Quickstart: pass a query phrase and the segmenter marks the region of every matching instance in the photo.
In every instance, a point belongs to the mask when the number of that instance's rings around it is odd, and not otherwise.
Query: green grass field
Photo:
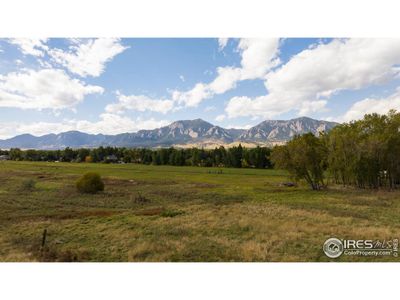
[[[224,168],[221,175],[216,168],[97,164],[20,162],[0,162],[0,261],[339,261],[399,261],[394,257],[376,257],[342,256],[337,259],[330,259],[322,252],[322,245],[327,238],[332,237],[347,239],[391,239],[400,237],[400,192],[358,190],[336,186],[318,192],[309,190],[307,186],[291,187],[281,187],[279,183],[288,180],[285,172],[273,170],[233,169]],[[105,182],[105,191],[94,195],[81,194],[76,191],[75,183],[79,176],[89,171],[100,172]],[[41,248],[43,229],[48,229],[45,247]],[[36,184],[32,190],[28,189],[26,182],[32,178]],[[145,200],[138,202],[139,195]]]

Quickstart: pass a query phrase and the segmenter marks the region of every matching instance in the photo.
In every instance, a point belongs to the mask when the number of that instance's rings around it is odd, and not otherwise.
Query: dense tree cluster
[[[336,127],[327,135],[324,138],[328,153],[327,160],[330,172],[337,183],[341,183],[347,185],[355,185],[362,188],[375,188],[384,187],[395,188],[399,186],[400,182],[400,113],[391,110],[388,115],[380,115],[376,114],[366,115],[363,120],[341,125]]]
[[[318,137],[308,134],[296,137],[285,145],[274,148],[271,158],[276,167],[286,169],[296,178],[306,180],[314,190],[325,186],[324,177],[328,173],[337,184],[356,186],[360,188],[388,188],[392,189],[400,187],[400,113],[391,110],[387,115],[370,114],[365,116],[362,120],[355,121],[337,126],[328,133],[322,134]]]
[[[22,150],[15,148],[2,152],[9,155],[11,160],[44,161],[83,162],[114,162],[135,163],[161,165],[191,166],[218,167],[232,167],[239,168],[243,167],[262,168],[270,168],[271,164],[269,159],[270,149],[265,147],[245,148],[240,145],[236,147],[226,148],[222,146],[214,149],[203,149],[193,148],[187,149],[165,148],[155,149],[135,148],[102,147],[90,149],[83,148],[77,149],[66,148],[62,150]]]

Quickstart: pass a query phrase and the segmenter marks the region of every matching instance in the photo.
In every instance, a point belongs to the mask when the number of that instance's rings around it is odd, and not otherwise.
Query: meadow
[[[275,261],[305,261],[309,262],[328,261],[399,261],[394,257],[376,257],[342,256],[336,259],[329,259],[321,249],[326,238],[334,237],[345,239],[391,239],[400,237],[400,191],[355,189],[334,185],[320,191],[312,191],[308,186],[300,184],[295,187],[287,187],[280,184],[289,180],[285,171],[265,169],[246,169],[162,166],[128,164],[29,162],[1,161],[0,166],[0,261],[88,261],[111,262],[118,261],[159,262],[201,261],[205,262],[226,261]],[[106,183],[104,192],[92,195],[78,193],[75,186],[76,180],[87,171],[99,172]],[[46,228],[47,232],[46,240],[42,248],[43,232]]]

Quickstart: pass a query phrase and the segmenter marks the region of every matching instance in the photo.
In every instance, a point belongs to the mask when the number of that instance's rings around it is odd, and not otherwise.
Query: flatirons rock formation
[[[262,142],[266,141],[273,142],[285,141],[289,140],[296,135],[310,132],[316,135],[323,131],[328,131],[338,124],[337,123],[325,121],[320,121],[305,117],[288,120],[267,120],[251,128],[239,136],[239,139],[243,141],[258,142]]]
[[[241,129],[227,129],[213,125],[201,119],[176,121],[167,126],[151,130],[141,130],[135,133],[125,133],[116,135],[90,134],[74,131],[65,132],[58,134],[50,134],[38,137],[29,134],[25,134],[4,140],[0,140],[0,148],[7,149],[11,148],[34,149],[61,149],[67,147],[75,148],[82,147],[116,146],[123,147],[167,147],[176,145],[183,146],[188,146],[227,145],[241,142],[247,145],[268,145],[276,143],[282,143],[291,139],[294,135],[310,132],[317,134],[322,131],[328,131],[338,124],[337,123],[317,120],[305,117],[288,120],[267,120],[247,130]]]

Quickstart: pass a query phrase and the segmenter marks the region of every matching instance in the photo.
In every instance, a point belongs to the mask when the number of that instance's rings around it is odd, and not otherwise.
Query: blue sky
[[[214,124],[226,127],[247,128],[267,119],[289,119],[305,115],[313,118],[340,121],[350,121],[372,112],[385,113],[390,109],[400,109],[400,40],[393,39],[204,39],[0,39],[0,139],[24,133],[31,133],[35,135],[72,130],[111,134],[156,128],[177,120],[201,118]]]

